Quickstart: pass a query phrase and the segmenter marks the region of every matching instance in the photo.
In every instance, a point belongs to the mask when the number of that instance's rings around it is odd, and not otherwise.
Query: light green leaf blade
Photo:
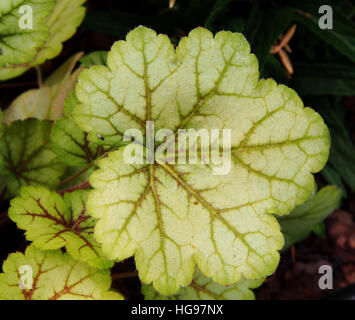
[[[31,60],[36,56],[37,50],[45,41],[47,38],[49,33],[47,24],[45,23],[45,19],[50,13],[54,7],[55,3],[55,0],[6,0],[1,2],[0,7],[0,18],[1,22],[0,31],[0,46],[2,54],[0,56],[0,69],[6,68],[10,65],[16,65],[28,63]],[[32,17],[32,28],[22,29],[20,25],[21,18],[27,12],[27,8],[31,8],[32,12],[28,12]],[[21,13],[21,7],[26,8],[26,11]],[[0,74],[0,80],[2,80],[2,71]]]
[[[9,210],[9,216],[17,225],[21,229],[26,230],[26,239],[33,242],[36,247],[43,250],[53,250],[65,247],[68,253],[75,259],[88,264],[93,267],[103,269],[111,268],[114,263],[104,258],[100,245],[93,239],[93,230],[96,221],[87,214],[85,204],[87,199],[88,191],[82,190],[78,190],[71,193],[65,193],[63,197],[55,192],[42,187],[35,187],[29,186],[21,189],[20,196],[11,201],[11,206]]]
[[[56,155],[50,148],[49,138],[51,127],[51,121],[40,121],[36,119],[28,119],[24,121],[17,121],[6,127],[4,134],[0,142],[0,172],[2,176],[5,176],[8,189],[11,195],[18,195],[21,187],[27,185],[42,185],[53,189],[58,186],[60,178],[65,170],[65,165],[61,163]]]
[[[63,42],[67,40],[73,36],[77,28],[83,20],[85,15],[85,9],[83,6],[86,0],[57,0],[54,8],[44,21],[49,32],[44,40],[46,41],[36,50],[36,54],[25,63],[13,64],[0,68],[0,80],[5,80],[20,75],[32,67],[39,65],[46,61],[55,57],[61,52],[63,46]],[[37,2],[41,2],[41,0],[32,0]]]
[[[164,296],[155,291],[152,285],[142,285],[142,292],[146,300],[254,300],[255,298],[253,291],[251,290],[260,286],[265,279],[257,280],[247,280],[243,278],[234,285],[230,286],[222,286],[203,276],[201,272],[197,271],[191,283],[188,287],[181,288],[177,294],[173,296]]]
[[[78,27],[82,22],[85,16],[85,7],[83,6],[86,0],[57,0],[56,6],[50,15],[46,20],[50,32],[49,37],[39,52],[34,64],[40,64],[49,59],[56,57],[61,51],[63,47],[63,43],[74,35]]]
[[[291,245],[302,240],[307,237],[314,227],[315,227],[321,222],[330,214],[339,207],[341,199],[341,190],[335,186],[325,186],[312,197],[303,204],[295,208],[288,216],[280,217],[279,222],[281,226],[281,230],[285,238],[285,244],[284,249],[287,249]]]
[[[109,290],[111,283],[111,279],[109,270],[100,270],[92,268],[85,264],[74,260],[67,254],[63,254],[60,250],[52,251],[40,251],[32,245],[26,249],[25,255],[19,252],[11,254],[3,265],[3,273],[0,274],[0,300],[105,300],[109,298],[112,300],[122,300],[123,298],[120,294]],[[29,282],[25,281],[26,277],[31,277],[33,281],[32,288],[28,288]],[[25,266],[26,272],[21,275],[20,269]],[[30,273],[32,270],[32,278]]]
[[[126,40],[117,42],[108,54],[108,66],[93,66],[81,74],[76,90],[80,104],[73,110],[73,118],[84,131],[102,136],[113,145],[120,141],[125,130],[135,128],[144,134],[146,121],[154,119],[155,129],[169,128],[176,132],[180,129],[232,129],[231,169],[227,175],[214,175],[211,166],[202,164],[192,165],[175,164],[132,165],[124,162],[124,147],[98,162],[100,169],[91,176],[90,182],[94,189],[88,200],[88,211],[99,220],[95,229],[95,237],[103,246],[104,253],[111,259],[123,259],[135,255],[137,268],[143,283],[153,283],[156,290],[165,295],[172,295],[191,282],[197,264],[202,273],[222,285],[234,284],[243,276],[248,279],[260,279],[272,273],[280,260],[278,252],[284,244],[279,225],[271,213],[286,214],[309,197],[314,189],[314,179],[311,173],[319,171],[325,164],[329,151],[329,132],[320,116],[310,108],[304,108],[303,103],[294,91],[271,80],[259,80],[257,61],[243,35],[220,31],[215,37],[203,28],[196,29],[183,39],[175,51],[168,38],[144,27],[139,27],[128,34]]]
[[[23,120],[29,118],[36,118],[42,120],[46,119],[51,120],[55,120],[63,117],[64,111],[64,103],[67,96],[71,93],[74,88],[82,68],[79,68],[73,72],[75,66],[79,59],[82,57],[83,53],[77,53],[70,58],[59,68],[44,82],[43,86],[38,89],[33,89],[25,92],[15,99],[10,106],[4,112],[4,123],[10,123],[16,120]]]
[[[103,147],[93,143],[89,142],[87,133],[83,132],[71,118],[64,118],[56,121],[52,129],[50,138],[51,140],[51,147],[61,160],[68,165],[80,167],[86,167],[93,163],[94,160],[102,154]]]

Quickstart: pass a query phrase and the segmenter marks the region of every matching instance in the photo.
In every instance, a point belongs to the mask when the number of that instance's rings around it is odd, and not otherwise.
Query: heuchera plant
[[[98,163],[99,169],[89,179],[94,189],[88,197],[87,208],[91,215],[99,220],[95,228],[95,238],[102,244],[103,252],[108,258],[121,260],[134,255],[141,280],[146,283],[153,283],[156,290],[165,295],[176,294],[181,287],[190,284],[196,267],[206,276],[223,285],[235,284],[243,276],[249,279],[259,279],[271,274],[279,262],[278,250],[284,245],[279,225],[272,214],[285,215],[297,205],[307,200],[314,190],[314,179],[310,172],[317,172],[325,165],[329,150],[329,132],[320,116],[310,108],[304,108],[301,100],[294,91],[271,80],[259,80],[257,59],[250,52],[249,45],[242,35],[229,32],[220,32],[215,37],[207,30],[199,27],[183,39],[175,50],[167,37],[140,26],[128,34],[127,40],[116,42],[108,56],[108,66],[94,66],[81,73],[75,92],[80,103],[73,111],[73,118],[82,130],[99,134],[113,146],[120,140],[124,131],[129,127],[141,129],[144,135],[145,121],[154,120],[156,129],[169,128],[174,131],[184,128],[232,128],[232,169],[228,175],[216,176],[208,165],[170,165],[166,164],[140,165],[127,164],[123,158],[124,148],[112,152]]]
[[[257,61],[243,35],[225,31],[213,35],[204,28],[196,28],[174,48],[168,37],[140,26],[128,34],[126,40],[116,42],[109,53],[95,53],[83,58],[81,67],[73,72],[74,66],[81,54],[76,55],[69,60],[36,91],[27,92],[16,100],[5,113],[3,133],[0,143],[0,171],[3,193],[12,200],[8,215],[25,234],[27,240],[33,242],[24,253],[12,253],[3,266],[3,272],[0,276],[0,299],[123,299],[120,294],[110,290],[110,269],[115,262],[134,256],[145,299],[253,299],[252,290],[277,268],[284,239],[276,215],[287,232],[287,246],[304,237],[338,205],[341,191],[334,187],[326,187],[315,193],[314,173],[322,169],[328,158],[330,142],[329,132],[322,119],[315,111],[304,106],[296,92],[270,79],[260,81]],[[231,169],[227,175],[214,175],[212,167],[204,163],[192,164],[167,163],[129,164],[124,158],[127,142],[122,141],[126,129],[138,129],[146,139],[146,121],[154,121],[155,130],[170,129],[176,133],[181,129],[231,129]],[[0,38],[4,53],[0,60],[0,77],[4,79],[15,76],[59,53],[62,41],[72,35],[73,29],[62,28],[64,24],[75,29],[82,19],[82,1],[65,1],[22,1],[41,7],[36,16],[37,30],[20,36],[37,40],[28,42],[35,46],[13,60],[10,43],[21,38]],[[30,266],[33,271],[32,287],[17,286],[21,281],[20,266]],[[0,5],[0,16],[5,22],[5,31],[11,29],[13,7]],[[64,10],[68,15],[57,17],[56,10]],[[302,223],[303,230],[295,226]]]

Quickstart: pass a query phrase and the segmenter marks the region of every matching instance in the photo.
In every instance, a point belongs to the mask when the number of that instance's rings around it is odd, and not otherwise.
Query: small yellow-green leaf
[[[110,272],[107,270],[100,270],[90,267],[86,264],[74,260],[67,254],[63,254],[60,250],[52,251],[42,251],[31,245],[26,250],[25,255],[19,252],[10,254],[8,258],[3,265],[3,273],[0,273],[0,300],[104,300],[108,299],[113,300],[121,300],[124,298],[119,294],[110,290],[111,281]]]
[[[76,30],[83,20],[85,15],[85,9],[83,6],[86,0],[19,0],[21,1],[10,0],[14,3],[26,2],[31,5],[36,4],[34,12],[41,12],[50,5],[55,3],[55,7],[50,10],[50,14],[44,19],[44,15],[41,16],[41,25],[46,32],[39,38],[40,42],[36,49],[30,56],[25,52],[26,57],[26,61],[14,61],[15,63],[9,62],[0,68],[0,80],[4,80],[18,76],[22,74],[32,67],[39,65],[47,60],[56,57],[61,51],[63,46],[63,42],[72,37]],[[16,49],[25,51],[22,42],[16,38]],[[12,20],[10,27],[16,23],[18,24],[17,13],[13,16],[14,22]],[[36,35],[29,40],[36,42],[30,43],[32,47],[38,40]],[[0,8],[0,19],[1,17],[1,6]],[[7,28],[7,22],[5,28]]]
[[[4,70],[9,69],[14,65],[26,64],[30,61],[35,58],[38,48],[44,43],[47,38],[49,33],[45,18],[50,14],[53,9],[55,4],[55,0],[3,0],[0,4],[0,47],[1,51],[0,58],[0,80],[4,80]],[[30,15],[32,19],[25,19],[27,22],[31,21],[31,25],[20,26],[23,19],[24,20],[26,13]],[[7,78],[5,74],[5,79]]]
[[[87,199],[88,191],[82,190],[78,190],[71,193],[65,193],[63,197],[56,193],[45,188],[28,186],[21,189],[20,195],[11,201],[11,206],[9,210],[9,216],[17,225],[21,229],[26,230],[26,236],[27,240],[32,241],[37,248],[44,250],[53,250],[65,247],[68,253],[75,259],[86,263],[93,267],[104,269],[109,268],[113,266],[113,262],[104,258],[100,245],[93,239],[93,229],[95,224],[95,220],[87,214],[85,204]]]

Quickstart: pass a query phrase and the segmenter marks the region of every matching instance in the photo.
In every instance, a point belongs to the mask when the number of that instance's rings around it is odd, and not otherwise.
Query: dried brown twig
[[[287,72],[289,79],[294,72],[293,68],[292,63],[286,51],[290,53],[292,52],[292,51],[289,45],[290,40],[291,40],[295,33],[296,29],[296,25],[295,24],[283,35],[282,35],[280,40],[278,44],[271,47],[270,53],[273,54],[278,54],[280,58],[280,60]]]

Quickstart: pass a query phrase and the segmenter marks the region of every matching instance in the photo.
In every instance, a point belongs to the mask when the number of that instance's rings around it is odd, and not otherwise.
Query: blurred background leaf
[[[307,100],[314,106],[320,106],[316,109],[322,116],[329,128],[332,140],[330,154],[328,162],[325,168],[322,172],[325,179],[330,183],[336,185],[342,189],[345,196],[347,193],[344,185],[347,185],[355,193],[355,150],[350,136],[345,123],[346,111],[339,97],[330,99],[326,97],[318,97]]]
[[[324,236],[324,230],[322,224],[323,220],[336,209],[340,206],[341,190],[334,186],[325,186],[305,203],[297,207],[288,215],[279,217],[278,220],[281,226],[281,230],[285,239],[285,243],[283,249],[284,250],[288,249],[291,245],[304,239],[309,235],[312,230],[318,235]]]
[[[348,96],[355,95],[355,65],[347,64],[349,65],[342,64],[320,63],[298,63],[294,65],[297,72],[291,81],[291,85],[305,96],[325,95],[344,96]]]

